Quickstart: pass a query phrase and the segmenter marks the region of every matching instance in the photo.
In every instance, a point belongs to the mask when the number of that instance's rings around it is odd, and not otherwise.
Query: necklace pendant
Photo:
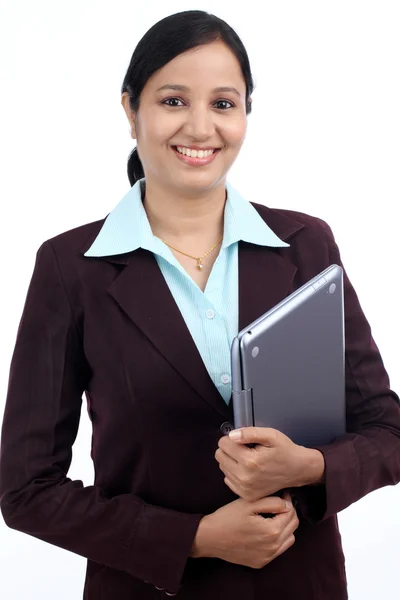
[[[204,269],[203,268],[202,260],[203,259],[199,258],[197,260],[197,268],[200,270]]]

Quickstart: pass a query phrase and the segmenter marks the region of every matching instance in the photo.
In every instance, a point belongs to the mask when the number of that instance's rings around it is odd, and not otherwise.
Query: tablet
[[[345,385],[345,341],[344,324],[343,269],[337,265],[331,265],[240,332],[233,340],[231,351],[232,381],[232,396],[235,428],[253,426],[274,428],[284,433],[296,443],[307,447],[328,444],[346,432]]]

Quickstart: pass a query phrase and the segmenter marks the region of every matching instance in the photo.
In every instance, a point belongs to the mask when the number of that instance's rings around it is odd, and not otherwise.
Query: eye
[[[233,108],[234,106],[235,105],[231,102],[226,100],[218,100],[215,104],[219,105],[223,104],[227,104],[230,106],[217,106],[217,108],[224,110],[225,110],[228,108]]]
[[[173,107],[175,106],[179,106],[183,105],[183,101],[181,99],[174,97],[172,98],[168,98],[163,101],[162,100],[162,104]],[[175,103],[178,102],[182,103],[181,105]]]

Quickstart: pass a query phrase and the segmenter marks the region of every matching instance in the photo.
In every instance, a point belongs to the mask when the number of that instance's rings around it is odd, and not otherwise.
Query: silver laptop
[[[344,324],[343,269],[337,265],[331,265],[240,332],[233,341],[231,350],[234,423],[235,428],[253,426],[274,428],[284,433],[296,443],[308,447],[327,444],[346,432],[345,385],[345,345]]]

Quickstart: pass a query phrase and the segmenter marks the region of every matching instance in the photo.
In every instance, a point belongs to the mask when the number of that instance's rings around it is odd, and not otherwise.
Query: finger
[[[237,468],[238,462],[223,450],[220,448],[215,452],[215,457],[217,461],[220,465],[229,470],[233,470]]]
[[[236,487],[240,488],[241,486],[240,482],[235,474],[228,469],[222,468],[220,464],[219,466],[220,470],[224,473],[225,477],[229,479]]]
[[[287,513],[290,517],[289,521],[283,526],[282,532],[278,539],[279,544],[284,544],[287,539],[291,537],[299,526],[299,522],[296,513]]]
[[[290,529],[291,525],[295,525],[295,520],[297,517],[293,507],[291,509],[285,512],[275,513],[272,519],[266,519],[267,524],[270,523],[272,528],[276,531],[276,530],[280,531],[279,536],[280,538],[283,532],[288,528]]]
[[[248,457],[250,452],[254,452],[255,449],[244,446],[231,441],[226,437],[221,438],[219,442],[219,451],[230,457],[232,459],[239,463],[243,464]]]
[[[293,501],[293,497],[291,492],[289,490],[285,490],[282,495],[282,497],[287,503],[290,508],[295,510],[296,512],[296,507]]]
[[[287,538],[292,536],[298,525],[297,516],[294,511],[290,511],[287,513],[278,514],[271,518],[264,521],[265,533],[267,535],[271,535],[275,540],[276,545],[278,549],[284,544]]]
[[[274,445],[275,443],[278,431],[274,429],[270,428],[258,427],[244,427],[239,429],[231,431],[229,434],[229,438],[237,443],[243,444],[252,443],[256,443],[268,446],[270,445]]]
[[[227,477],[224,478],[224,483],[238,496],[240,497],[240,491],[238,487]]]
[[[241,477],[244,473],[243,468],[240,464],[226,456],[218,455],[220,457],[219,464],[220,469],[234,484],[240,488],[242,487]],[[259,497],[263,497],[265,495],[261,493]]]
[[[251,508],[255,514],[266,513],[271,513],[279,515],[281,513],[286,513],[290,511],[293,505],[278,496],[269,496],[256,501],[251,503]]]
[[[224,482],[234,493],[247,502],[253,502],[259,499],[264,497],[263,492],[260,493],[258,490],[253,487],[251,490],[244,488],[240,481],[235,474],[228,471],[223,470],[220,465],[220,470],[224,473],[225,477]]]
[[[298,528],[299,524],[299,520],[295,508],[292,506],[291,510],[284,514],[279,514],[274,517],[274,521],[276,526],[281,527],[282,532],[280,536],[281,541],[283,542],[286,536],[290,535]]]
[[[285,539],[274,556],[274,558],[276,558],[282,554],[295,544],[295,536],[292,534]]]
[[[285,490],[282,496],[282,498],[286,501],[291,505],[293,505],[292,496],[292,494],[287,490]]]

